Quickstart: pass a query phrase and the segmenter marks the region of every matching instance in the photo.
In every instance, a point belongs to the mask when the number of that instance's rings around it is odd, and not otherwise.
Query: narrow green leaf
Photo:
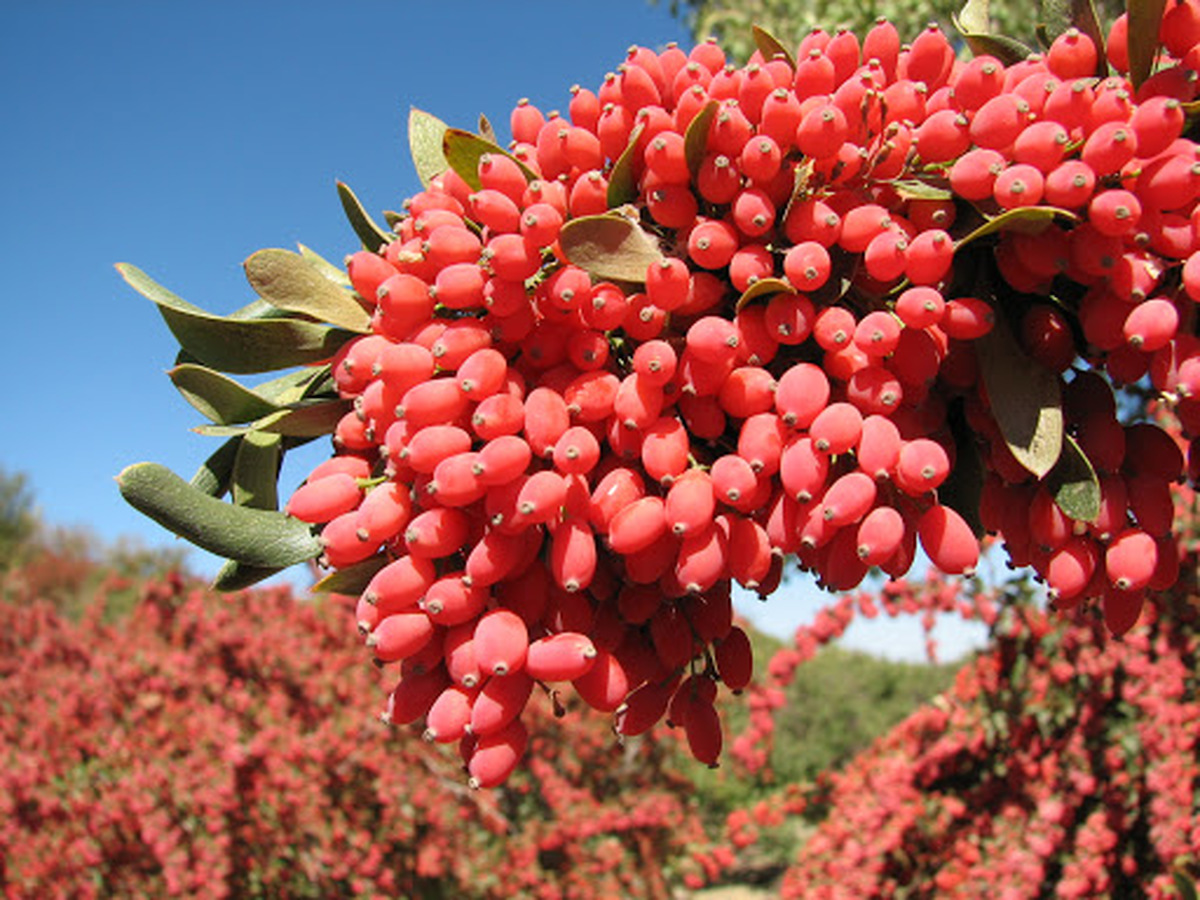
[[[655,242],[638,224],[623,216],[615,213],[575,218],[565,223],[560,233],[560,245],[568,260],[600,279],[644,283],[649,265],[660,261],[663,257]]]
[[[966,420],[961,399],[952,403],[948,411],[947,419],[951,435],[955,443],[955,464],[948,476],[937,491],[938,503],[950,507],[960,514],[970,527],[977,538],[981,538],[985,533],[980,517],[980,499],[985,476],[985,469],[975,435]]]
[[[345,213],[349,222],[365,249],[375,252],[396,239],[396,235],[377,225],[367,212],[351,189],[343,182],[337,181],[337,190]]]
[[[321,544],[308,525],[281,513],[238,506],[221,501],[193,487],[164,466],[153,463],[137,463],[126,468],[116,478],[123,497],[135,508],[172,532],[201,548],[225,558],[260,567],[284,567],[313,558],[321,553]]]
[[[694,181],[706,154],[709,131],[713,119],[717,112],[719,105],[716,100],[710,100],[694,117],[688,125],[685,131],[685,156],[689,170]]]
[[[446,170],[448,166],[442,148],[444,135],[448,127],[445,122],[430,114],[413,107],[410,111],[408,122],[408,135],[410,151],[418,177],[424,187],[428,188],[432,180]]]
[[[351,283],[345,268],[335,265],[304,244],[298,244],[300,255],[321,274],[334,284],[347,288],[351,288]]]
[[[1160,43],[1159,39],[1162,17],[1166,4],[1166,0],[1127,0],[1128,26],[1128,52],[1130,71],[1129,76],[1134,89],[1138,88],[1151,74]]]
[[[350,400],[332,399],[298,404],[276,411],[251,423],[224,425],[202,425],[193,429],[196,433],[208,436],[232,436],[256,432],[264,432],[292,437],[316,437],[333,433],[338,422],[352,407]]]
[[[284,249],[268,248],[256,252],[245,261],[244,266],[247,279],[254,291],[264,300],[281,310],[302,315],[349,330],[365,333],[370,330],[370,316],[350,292],[334,284],[300,255]]]
[[[1177,870],[1172,873],[1172,878],[1174,886],[1181,900],[1197,900],[1198,896],[1196,882],[1191,878],[1182,870]]]
[[[736,303],[735,311],[739,312],[747,305],[757,299],[772,296],[780,293],[797,294],[797,289],[789,282],[781,278],[767,277],[758,279],[743,292]]]
[[[1064,432],[1060,377],[1025,354],[1013,336],[1006,321],[1000,319],[988,334],[973,343],[992,412],[1008,447],[1020,464],[1040,479],[1050,472],[1058,461],[1062,451]]]
[[[247,433],[240,442],[235,459],[231,486],[232,500],[236,505],[268,510],[278,509],[278,491],[277,484],[282,455],[282,435],[257,431]]]
[[[615,208],[635,201],[639,194],[636,174],[637,152],[637,145],[645,126],[645,122],[638,122],[631,131],[626,147],[614,164],[610,173],[606,199],[609,208]]]
[[[459,129],[447,128],[442,139],[442,151],[449,166],[474,190],[478,190],[482,187],[478,172],[479,159],[485,155],[501,155],[515,161],[528,181],[536,180],[537,175],[523,163],[496,144],[481,137]]]
[[[283,317],[283,312],[279,309],[261,298],[257,298],[251,302],[229,314],[226,318],[233,319],[252,320],[276,318]]]
[[[218,499],[227,493],[231,482],[234,463],[241,437],[232,437],[224,442],[197,470],[190,482],[192,487]]]
[[[1101,490],[1095,470],[1080,446],[1069,434],[1064,434],[1062,452],[1058,461],[1047,477],[1047,483],[1053,493],[1055,502],[1064,513],[1075,521],[1095,522],[1101,513]]]
[[[224,564],[215,577],[211,584],[212,589],[226,593],[241,590],[251,586],[283,570],[279,567],[261,567],[253,566],[234,560],[229,560]]]
[[[949,188],[933,185],[917,179],[904,179],[891,182],[892,186],[900,197],[906,200],[918,199],[923,200],[936,200],[940,201],[953,199],[953,193]]]
[[[354,595],[361,594],[375,574],[388,563],[387,557],[381,553],[351,566],[335,571],[324,577],[309,589],[314,593],[333,593]]]
[[[133,265],[117,264],[118,271],[134,289],[157,304],[164,319],[183,349],[197,361],[213,369],[234,374],[249,374],[320,362],[333,356],[340,346],[355,335],[351,332],[293,318],[237,319],[213,315],[181,299]]]
[[[329,373],[329,365],[318,367],[311,367],[290,371],[272,380],[256,385],[253,391],[271,403],[276,409],[312,396],[317,387]]]
[[[222,425],[251,422],[275,412],[277,406],[234,380],[210,368],[192,364],[182,364],[175,367],[167,372],[174,385],[191,405],[215,424]]]
[[[1034,51],[1029,47],[1017,39],[1001,34],[969,32],[962,35],[975,56],[989,55],[994,57],[1006,66],[1011,66],[1026,59]]]
[[[1011,209],[989,219],[984,223],[956,242],[955,251],[966,245],[985,236],[1007,230],[1011,230],[1034,234],[1040,233],[1057,218],[1062,218],[1074,223],[1079,222],[1079,217],[1069,210],[1047,206],[1031,206]]]
[[[765,29],[757,25],[752,25],[752,32],[755,43],[764,60],[770,61],[781,54],[792,69],[796,69],[796,61],[788,49],[773,35]]]

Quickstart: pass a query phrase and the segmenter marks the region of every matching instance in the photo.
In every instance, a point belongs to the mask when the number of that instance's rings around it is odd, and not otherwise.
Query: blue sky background
[[[175,540],[123,503],[112,477],[131,461],[155,460],[188,477],[217,444],[187,431],[201,420],[165,377],[177,347],[153,305],[125,286],[112,265],[130,261],[191,302],[220,314],[253,300],[240,263],[260,247],[307,245],[335,262],[358,246],[337,201],[335,180],[347,181],[373,215],[398,205],[420,187],[407,152],[405,124],[411,105],[470,129],[484,112],[506,139],[509,111],[522,96],[545,110],[567,107],[572,83],[593,87],[621,62],[629,44],[691,43],[683,26],[661,5],[641,1],[500,3],[312,2],[48,2],[6,3],[0,38],[0,91],[3,107],[0,261],[3,265],[8,387],[1,396],[0,467],[28,475],[39,508],[50,523],[88,526],[104,538],[131,537],[153,547]],[[756,624],[786,635],[823,601],[803,582],[762,604],[745,604]],[[895,656],[920,656],[920,629],[912,622],[856,627],[849,642]],[[973,635],[948,622],[940,634],[947,655],[960,650]],[[318,450],[284,470],[284,491],[324,454]],[[198,571],[215,573],[217,561],[196,550],[189,557]]]

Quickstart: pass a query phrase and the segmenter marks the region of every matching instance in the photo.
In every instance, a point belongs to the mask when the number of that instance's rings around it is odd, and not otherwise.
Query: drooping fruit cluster
[[[1174,582],[1169,485],[1185,468],[1179,446],[1152,422],[1120,423],[1110,385],[1140,381],[1170,395],[1188,436],[1200,425],[1200,343],[1193,334],[1192,299],[1200,299],[1196,228],[1200,153],[1184,134],[1197,42],[1168,26],[1194,4],[1170,4],[1159,72],[1135,87],[1127,76],[1094,77],[1105,65],[1089,36],[1069,28],[1040,56],[1006,62],[984,55],[963,64],[936,26],[906,45],[886,21],[865,34],[812,32],[793,56],[768,37],[749,65],[734,67],[712,41],[685,51],[636,47],[596,91],[574,87],[565,116],[521,102],[512,112],[510,150],[414,112],[412,152],[426,184],[374,245],[347,258],[348,281],[370,318],[369,331],[344,344],[331,364],[337,395],[354,403],[334,429],[335,451],[290,498],[287,513],[320,528],[324,565],[362,576],[358,621],[378,662],[402,665],[385,717],[400,724],[423,721],[430,740],[460,743],[474,785],[500,784],[520,759],[527,737],[519,715],[533,689],[569,682],[590,706],[617,714],[617,732],[636,735],[663,717],[683,726],[694,756],[715,765],[722,745],[715,682],[739,691],[752,678],[749,639],[732,621],[731,583],[770,594],[789,555],[832,590],[851,590],[875,567],[896,578],[909,570],[920,549],[946,574],[973,573],[983,529],[1000,532],[1015,563],[1033,565],[1062,605],[1101,597],[1113,631],[1134,623],[1146,592]],[[1122,18],[1104,48],[1116,69],[1129,70]]]

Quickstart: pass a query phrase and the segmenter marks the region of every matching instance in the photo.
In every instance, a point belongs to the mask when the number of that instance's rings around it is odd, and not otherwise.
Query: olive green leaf
[[[1039,478],[1046,476],[1058,462],[1064,441],[1064,420],[1059,376],[1025,354],[1013,336],[1006,321],[1000,319],[988,334],[973,342],[992,413],[1008,447],[1019,463]]]
[[[966,420],[961,401],[954,401],[948,410],[947,419],[951,435],[955,443],[955,464],[937,491],[937,502],[949,507],[959,513],[967,523],[976,537],[981,538],[985,533],[980,517],[979,505],[985,476],[985,470],[981,454],[974,434]]]
[[[796,61],[788,49],[773,35],[765,29],[757,25],[752,25],[752,32],[755,43],[764,60],[769,61],[781,55],[794,71],[796,67]]]
[[[903,200],[932,200],[943,201],[953,199],[953,192],[948,188],[930,184],[927,182],[916,179],[902,179],[891,182],[892,187]]]
[[[710,100],[695,115],[685,130],[685,160],[694,182],[702,164],[707,151],[708,137],[712,121],[717,112],[719,105],[716,100]]]
[[[331,573],[312,586],[311,592],[318,593],[361,594],[375,574],[389,562],[385,554],[378,554],[363,561]]]
[[[1101,488],[1094,468],[1076,441],[1068,434],[1064,434],[1061,456],[1046,478],[1056,503],[1065,514],[1075,521],[1094,522],[1099,517],[1101,509]]]
[[[663,258],[655,242],[638,224],[619,214],[604,214],[573,219],[564,224],[560,233],[559,243],[568,260],[599,279],[644,283],[648,267]]]
[[[231,487],[232,500],[236,505],[271,510],[278,509],[278,478],[282,455],[282,435],[255,431],[242,436],[235,459]]]
[[[433,179],[446,170],[448,166],[442,148],[444,135],[448,127],[442,120],[428,113],[414,107],[410,109],[408,124],[408,135],[410,151],[418,177],[424,187],[428,188]]]
[[[606,197],[608,206],[613,208],[634,202],[639,194],[636,174],[637,146],[645,126],[645,122],[638,122],[631,131],[626,147],[614,164],[610,173]]]
[[[442,151],[448,165],[474,190],[479,190],[482,186],[478,172],[479,159],[485,155],[499,155],[507,157],[516,163],[528,181],[536,180],[537,175],[523,163],[496,144],[481,137],[456,128],[447,128],[442,137]]]
[[[321,393],[323,381],[329,376],[330,367],[327,365],[318,367],[310,367],[290,371],[272,380],[256,385],[252,390],[278,408]],[[337,392],[331,386],[330,391]]]
[[[284,249],[268,248],[256,252],[245,261],[244,266],[247,279],[254,291],[264,300],[281,310],[302,315],[353,331],[366,332],[370,329],[370,315],[350,292],[333,283],[300,255]]]
[[[1019,41],[1006,35],[993,33],[991,29],[988,0],[969,0],[957,14],[952,14],[952,22],[975,55],[991,55],[1006,65],[1011,65],[1026,58],[1032,50]]]
[[[128,466],[116,478],[122,495],[132,506],[167,529],[203,549],[225,558],[260,567],[284,567],[316,557],[322,552],[321,544],[308,525],[278,512],[233,505],[222,501],[190,485],[166,467],[155,463],[144,462]]]
[[[1161,22],[1167,0],[1127,0],[1128,24],[1128,52],[1131,82],[1136,90],[1151,75],[1155,58],[1158,54]]]
[[[365,249],[375,252],[396,239],[396,235],[376,224],[353,192],[345,183],[337,181],[337,190],[345,213],[349,222]]]
[[[234,463],[241,437],[232,437],[224,442],[217,450],[213,452],[197,470],[190,482],[191,486],[213,497],[220,498],[229,491]]]
[[[231,436],[253,432],[264,432],[292,437],[310,438],[332,433],[338,422],[353,407],[349,400],[333,399],[294,404],[249,423],[222,425],[203,425],[192,429],[197,433],[209,436]]]
[[[214,315],[185,301],[130,264],[121,263],[116,266],[123,278],[137,291],[157,304],[161,314],[184,351],[197,361],[211,368],[234,374],[249,374],[320,362],[331,357],[343,343],[355,336],[352,332],[293,318],[238,319]]]
[[[244,589],[282,571],[282,567],[264,567],[252,566],[236,560],[228,560],[218,572],[211,584],[212,589],[226,593]]]
[[[181,364],[169,370],[168,374],[175,386],[190,404],[214,423],[221,425],[251,422],[275,412],[278,407],[252,390],[245,387],[238,382],[210,368],[194,364]]]
[[[956,251],[966,245],[985,236],[1007,230],[1011,230],[1035,234],[1040,233],[1056,219],[1061,218],[1074,223],[1079,221],[1079,217],[1069,210],[1048,206],[1028,206],[1011,209],[993,217],[957,241],[955,247]]]
[[[1198,896],[1196,882],[1191,878],[1181,869],[1176,869],[1172,874],[1172,880],[1176,891],[1181,900],[1197,900]]]
[[[759,298],[771,296],[781,293],[796,294],[797,290],[791,283],[781,278],[765,277],[757,280],[749,286],[741,295],[736,304],[735,311],[739,312],[748,304]]]
[[[330,262],[310,248],[303,244],[298,244],[300,255],[319,272],[331,282],[345,288],[351,288],[351,283],[345,268],[339,267]]]

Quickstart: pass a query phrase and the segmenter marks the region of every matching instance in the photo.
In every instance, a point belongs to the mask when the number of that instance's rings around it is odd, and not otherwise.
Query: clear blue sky
[[[176,346],[154,306],[123,284],[112,264],[130,261],[193,303],[223,314],[253,299],[240,263],[260,247],[306,244],[334,261],[357,247],[335,193],[335,180],[347,181],[372,213],[396,207],[419,187],[407,150],[405,124],[410,106],[426,109],[453,125],[472,129],[483,112],[505,139],[511,107],[523,96],[545,110],[566,107],[572,83],[595,88],[633,42],[656,47],[690,38],[663,2],[612,0],[602,4],[566,2],[226,2],[109,2],[7,3],[0,35],[0,91],[4,112],[1,237],[8,357],[0,467],[28,474],[40,509],[50,522],[88,526],[104,537],[130,536],[154,547],[174,540],[122,502],[112,477],[130,462],[154,459],[188,477],[216,444],[187,430],[201,421],[166,378]],[[818,598],[777,596],[754,616],[762,625],[782,634],[812,613]],[[200,571],[215,571],[216,562],[195,550],[191,560]],[[880,647],[896,643],[897,631],[862,640]]]

